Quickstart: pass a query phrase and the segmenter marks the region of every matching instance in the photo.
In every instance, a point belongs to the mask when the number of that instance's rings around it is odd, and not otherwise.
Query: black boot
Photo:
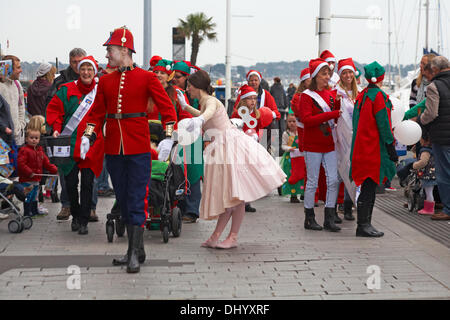
[[[80,228],[80,224],[77,218],[75,217],[72,218],[71,228],[72,232],[78,232]]]
[[[353,203],[351,200],[348,200],[344,201],[344,219],[348,221],[354,221],[355,219],[355,218],[352,213]]]
[[[131,241],[133,237],[133,230],[134,230],[132,225],[126,225],[127,230],[128,242],[128,249],[126,254],[120,259],[115,259],[113,260],[113,264],[114,266],[118,266],[127,265],[129,260],[129,255],[131,254],[131,250],[132,246]],[[139,263],[143,264],[144,263],[146,259],[146,255],[143,240],[140,246],[139,255],[138,260],[139,258]]]
[[[309,230],[320,231],[324,229],[316,222],[315,217],[314,209],[306,209],[305,207],[305,217],[304,228],[307,230]]]
[[[143,242],[143,238],[144,228],[143,228],[139,226],[133,226],[133,234],[131,238],[131,250],[127,266],[127,273],[140,273],[139,252]]]
[[[252,207],[251,208],[251,204],[246,204],[245,207],[245,212],[249,212],[252,213],[256,212],[256,209]]]
[[[341,230],[341,228],[337,227],[335,224],[336,212],[336,208],[329,208],[325,207],[325,212],[324,229],[333,232],[337,232]]]
[[[31,203],[24,202],[23,205],[23,209],[24,211],[23,215],[29,217],[33,216],[32,215],[31,210]]]
[[[335,210],[335,224],[342,224],[343,221],[342,220],[339,216],[338,214],[338,210],[337,209],[338,205],[336,205],[335,208],[334,212]]]
[[[385,234],[379,232],[372,227],[370,223],[371,207],[371,203],[362,202],[358,202],[357,209],[357,224],[356,237],[381,237]]]
[[[80,227],[78,231],[78,234],[81,235],[87,235],[88,233],[88,226],[86,225],[80,225]]]
[[[369,219],[369,224],[371,229],[374,234],[377,234],[377,237],[383,237],[384,235],[384,233],[379,231],[375,229],[371,223],[372,221],[372,216],[374,205],[374,203],[370,203]]]

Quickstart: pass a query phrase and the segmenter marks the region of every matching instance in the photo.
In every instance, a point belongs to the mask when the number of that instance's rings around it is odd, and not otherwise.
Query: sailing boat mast
[[[429,49],[429,13],[430,1],[428,0],[426,0],[425,6],[426,8],[426,26],[425,43],[425,48],[428,53]]]
[[[388,56],[389,54],[388,63],[388,69],[389,89],[391,86],[392,81],[391,70],[391,37],[392,33],[391,28],[391,15],[390,11],[391,7],[391,2],[392,1],[388,0]]]

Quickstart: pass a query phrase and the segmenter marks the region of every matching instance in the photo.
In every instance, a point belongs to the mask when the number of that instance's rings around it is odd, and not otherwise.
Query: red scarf
[[[97,83],[95,79],[92,81],[90,85],[85,85],[80,78],[77,82],[77,86],[80,92],[84,95],[86,95],[92,91]]]

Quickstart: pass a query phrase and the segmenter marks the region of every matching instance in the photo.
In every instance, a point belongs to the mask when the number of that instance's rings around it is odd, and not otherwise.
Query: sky
[[[113,29],[125,25],[134,33],[136,51],[135,62],[143,65],[143,0],[120,1],[116,0],[42,0],[38,1],[22,0],[0,0],[3,9],[7,8],[11,14],[2,14],[0,21],[0,43],[4,53],[17,55],[22,61],[32,62],[55,61],[57,56],[61,62],[68,63],[68,52],[75,47],[83,48],[101,63],[106,63],[104,43]],[[231,47],[233,65],[251,66],[258,62],[268,62],[309,60],[318,56],[318,37],[316,33],[316,18],[319,14],[320,0],[232,0]],[[382,16],[383,20],[378,23],[366,20],[333,19],[331,49],[338,59],[352,57],[360,63],[369,63],[376,60],[383,64],[388,64],[388,0],[332,0],[332,15]],[[224,63],[226,51],[226,0],[152,0],[152,54],[172,59],[172,28],[177,26],[179,17],[184,19],[190,13],[203,12],[217,24],[218,41],[214,42],[206,41],[201,45],[197,65]],[[419,50],[416,51],[419,8],[419,0],[392,0],[391,16],[392,26],[392,64],[414,64],[421,56],[421,49],[425,41],[425,26],[424,9],[422,13],[419,43]],[[444,55],[449,56],[449,44],[450,0],[441,0]],[[430,21],[430,45],[437,49],[437,0],[431,0]],[[190,58],[190,41],[187,42],[186,59]],[[6,49],[8,39],[10,47]]]

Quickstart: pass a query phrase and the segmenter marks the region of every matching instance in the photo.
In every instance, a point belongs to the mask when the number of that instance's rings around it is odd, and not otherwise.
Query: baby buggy
[[[154,160],[152,163],[151,184],[149,192],[149,215],[145,225],[148,230],[160,229],[162,233],[164,243],[168,243],[169,239],[170,233],[176,238],[181,235],[182,223],[182,218],[181,211],[177,206],[177,202],[183,200],[187,189],[186,183],[187,179],[182,167],[174,162],[178,148],[177,142],[175,142],[172,148],[168,163]],[[113,242],[114,232],[121,238],[125,232],[125,225],[121,220],[120,209],[116,203],[111,213],[107,215],[106,231],[108,242]],[[155,141],[153,133],[151,141]],[[152,133],[152,125],[150,129]]]
[[[10,233],[20,233],[24,230],[30,230],[33,224],[31,217],[26,217],[22,216],[19,209],[12,200],[14,196],[24,203],[25,199],[24,189],[23,186],[8,179],[14,171],[14,167],[10,162],[8,154],[11,150],[7,144],[0,138],[0,204],[1,202],[0,213],[3,215],[8,215],[11,219],[8,224],[8,229]]]
[[[416,212],[423,209],[425,197],[421,182],[417,170],[411,169],[410,173],[406,179],[405,183],[405,187],[404,194],[407,199],[408,212]]]

